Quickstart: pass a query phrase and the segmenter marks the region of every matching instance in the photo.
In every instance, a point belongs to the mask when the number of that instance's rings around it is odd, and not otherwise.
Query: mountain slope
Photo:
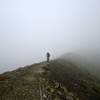
[[[49,79],[53,79],[56,80],[64,85],[67,89],[69,91],[75,95],[75,97],[78,97],[79,99],[80,100],[99,100],[100,98],[100,84],[98,80],[93,76],[91,75],[85,70],[78,68],[77,66],[70,62],[66,62],[66,59],[65,61],[60,59],[60,60],[52,62],[50,65],[50,71],[52,74]]]
[[[11,72],[7,72],[3,74],[0,75],[0,100],[100,100],[100,84],[98,80],[94,77],[84,70],[79,68],[74,64],[70,62],[63,59],[64,60],[60,59],[52,61],[49,63],[44,62],[37,64],[32,65],[22,68],[20,68]]]
[[[66,53],[68,54],[64,54],[64,55],[60,57],[63,59],[70,62],[75,64],[77,66],[84,69],[88,70],[88,72],[89,72],[95,76],[100,80],[100,58],[99,53],[97,57],[97,54],[92,54],[88,55],[90,54],[86,54],[82,53],[84,54],[80,53],[82,54],[72,53]]]

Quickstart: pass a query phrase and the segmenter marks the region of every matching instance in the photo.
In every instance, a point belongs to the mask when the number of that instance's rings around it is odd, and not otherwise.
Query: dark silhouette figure
[[[51,61],[50,60],[50,53],[48,51],[46,55],[47,57],[47,62]]]

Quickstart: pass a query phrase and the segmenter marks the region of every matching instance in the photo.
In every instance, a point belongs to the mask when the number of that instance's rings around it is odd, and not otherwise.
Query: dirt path
[[[41,85],[40,80],[41,82],[40,78],[41,80],[41,74],[45,72],[44,71],[43,67],[45,67],[48,65],[45,63],[39,63],[41,64],[37,64],[29,66],[24,68],[20,68],[14,71],[5,73],[5,74],[0,75],[0,76],[2,80],[0,80],[0,100],[40,100],[40,98],[41,98],[39,94],[41,93],[39,92],[43,90],[40,90]]]

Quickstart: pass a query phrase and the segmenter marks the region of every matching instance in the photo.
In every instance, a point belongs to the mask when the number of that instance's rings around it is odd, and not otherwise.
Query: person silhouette
[[[50,60],[50,53],[48,51],[46,55],[47,57],[47,62],[51,61]]]

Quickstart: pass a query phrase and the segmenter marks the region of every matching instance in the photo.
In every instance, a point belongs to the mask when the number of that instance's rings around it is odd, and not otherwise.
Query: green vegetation
[[[100,82],[86,70],[82,68],[82,69],[75,64],[69,61],[67,61],[63,59],[60,59],[52,61],[49,63],[43,62],[41,63],[28,66],[24,67],[25,68],[20,68],[16,70],[9,72],[3,73],[5,74],[0,75],[0,100],[100,100]]]

